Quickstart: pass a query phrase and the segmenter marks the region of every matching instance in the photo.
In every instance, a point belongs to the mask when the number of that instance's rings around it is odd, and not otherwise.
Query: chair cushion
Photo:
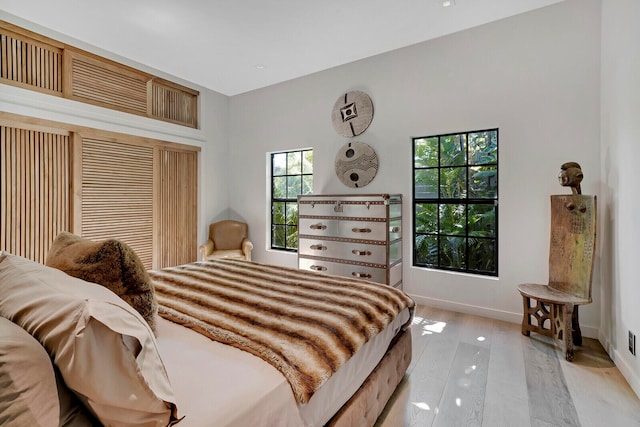
[[[63,272],[5,252],[0,252],[0,315],[16,323],[39,341],[53,359],[67,385],[104,425],[133,426],[166,426],[178,419],[176,401],[163,363],[158,352],[155,338],[149,326],[138,312],[105,287],[72,277]]]
[[[133,250],[123,242],[115,239],[111,239],[100,242],[95,242],[67,232],[61,232],[55,239],[47,256],[46,265],[61,270],[70,275],[86,281],[96,283],[108,288],[139,312],[155,333],[158,307],[152,282],[146,270]]]
[[[248,225],[245,223],[229,220],[226,220],[210,225],[210,239],[214,242],[215,250],[222,250],[241,249],[243,240],[247,237]]]
[[[244,260],[246,255],[240,250],[214,250],[210,255],[206,256],[206,259],[218,259],[222,258],[231,259],[240,259]]]

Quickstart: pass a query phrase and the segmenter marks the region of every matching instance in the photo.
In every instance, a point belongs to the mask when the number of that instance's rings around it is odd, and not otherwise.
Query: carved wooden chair
[[[579,305],[592,303],[591,290],[596,234],[596,196],[573,194],[572,195],[551,195],[551,231],[549,261],[549,281],[547,285],[537,284],[520,284],[518,289],[523,298],[524,311],[522,325],[522,335],[529,336],[532,331],[554,338],[562,344],[566,360],[573,361],[574,345],[582,346],[582,337],[579,325],[578,310]],[[531,305],[531,299],[536,301],[535,305]]]
[[[248,224],[243,222],[231,220],[223,220],[210,225],[209,232],[209,237],[206,243],[199,247],[202,260],[207,260],[217,258],[222,258],[241,259],[251,261],[251,252],[253,248],[253,244],[248,238]]]

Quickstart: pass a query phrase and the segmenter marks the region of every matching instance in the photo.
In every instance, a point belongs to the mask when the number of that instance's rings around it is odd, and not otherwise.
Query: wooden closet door
[[[157,200],[156,225],[156,247],[154,259],[154,268],[160,268],[188,263],[197,260],[197,226],[198,192],[197,188],[198,170],[198,153],[193,151],[177,151],[159,148],[157,152],[156,163],[157,179],[156,196]]]
[[[81,192],[81,235],[86,238],[98,241],[113,238],[122,240],[134,250],[146,268],[151,270],[153,263],[153,218],[154,206],[153,193],[154,171],[154,148],[150,146],[137,145],[121,142],[107,141],[84,137],[82,141]]]
[[[55,133],[47,131],[31,130],[8,126],[0,126],[0,249],[44,264],[49,249],[53,240],[61,230],[69,230],[70,222],[69,209],[70,183],[69,178],[70,156],[69,137],[68,133]]]
[[[67,231],[95,241],[115,238],[126,242],[137,254],[147,269],[173,266],[197,260],[199,148],[192,146],[114,133],[19,116],[0,112],[0,249],[44,264],[52,242],[61,231]]]
[[[116,238],[125,242],[138,254],[146,269],[167,267],[191,262],[197,260],[198,151],[179,150],[158,146],[133,144],[84,137],[82,141],[81,192],[81,235],[92,240]]]

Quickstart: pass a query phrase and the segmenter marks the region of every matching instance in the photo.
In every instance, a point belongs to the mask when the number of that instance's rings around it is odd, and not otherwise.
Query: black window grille
[[[494,276],[498,274],[498,129],[485,130],[412,138],[414,183],[413,192],[413,234],[414,240],[413,265],[416,266]]]
[[[297,251],[298,243],[298,214],[297,195],[302,194],[312,194],[313,188],[313,149],[271,153],[271,249],[290,251]]]

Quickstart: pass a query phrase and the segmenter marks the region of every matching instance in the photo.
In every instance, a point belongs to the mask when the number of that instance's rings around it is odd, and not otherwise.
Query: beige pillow
[[[59,371],[56,366],[52,364],[56,375],[56,380],[58,391],[58,399],[60,410],[60,418],[59,427],[96,427],[102,425],[97,420],[81,402],[77,396],[67,387],[63,380]]]
[[[46,351],[35,339],[20,327],[7,319],[0,317],[0,425],[7,426],[51,426],[58,425],[60,413],[57,397],[57,388],[53,366]]]
[[[104,425],[123,426],[166,426],[177,421],[176,401],[152,331],[140,314],[105,287],[74,278],[61,271],[0,251],[0,315],[19,325],[43,345],[58,368],[66,384]]]
[[[28,333],[19,326],[0,316],[0,425],[7,427],[16,426],[56,426],[91,427],[98,424],[80,403],[77,398],[66,386],[52,363],[46,350]]]
[[[68,232],[61,232],[55,239],[47,256],[46,265],[63,271],[72,276],[90,282],[97,283],[108,288],[138,311],[156,333],[156,320],[158,307],[152,282],[146,270],[133,250],[123,242],[115,239],[111,239],[98,242],[83,238]]]

